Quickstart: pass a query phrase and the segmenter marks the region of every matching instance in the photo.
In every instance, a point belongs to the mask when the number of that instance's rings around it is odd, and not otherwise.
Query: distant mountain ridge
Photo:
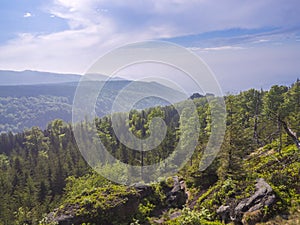
[[[63,74],[65,73],[56,73],[48,72],[36,71],[28,70],[20,71],[0,70],[0,85],[2,86],[21,85],[25,85],[48,84],[55,84],[60,83],[79,82],[83,75],[69,73]],[[110,77],[104,75],[96,74],[95,73],[95,77],[100,80],[106,80]],[[115,77],[111,79],[114,80],[122,80],[124,79],[117,77]]]
[[[43,72],[29,71],[20,72],[8,71],[0,71],[0,133],[9,131],[18,132],[22,131],[33,126],[37,126],[44,129],[50,120],[58,119],[62,119],[67,122],[71,121],[73,101],[79,81],[82,77],[80,75],[68,74],[59,74]],[[156,82],[146,82],[126,80],[116,77],[106,82],[102,90],[103,94],[98,99],[95,108],[97,115],[101,117],[110,113],[114,102],[116,98],[120,93],[123,95],[125,103],[118,104],[120,111],[124,105],[136,96],[144,96],[145,93],[150,93],[150,97],[136,103],[134,109],[143,109],[158,106],[164,106],[171,103],[161,98],[151,97],[151,94],[162,94],[158,96],[168,96],[177,102],[184,100],[186,97],[180,92]],[[96,74],[97,81],[93,80],[84,81],[83,85],[87,85],[87,91],[92,88],[97,89],[109,77]],[[128,90],[122,91],[125,87]]]
[[[43,84],[56,83],[73,82],[77,82],[81,79],[81,75],[75,74],[63,74],[47,72],[34,71],[28,70],[22,71],[18,71],[0,70],[0,85],[26,85]]]

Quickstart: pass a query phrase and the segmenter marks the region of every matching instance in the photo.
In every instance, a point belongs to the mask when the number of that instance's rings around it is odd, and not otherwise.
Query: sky
[[[266,0],[262,1],[240,0],[219,1],[215,0],[119,0],[2,0],[0,11],[0,70],[33,70],[54,72],[83,74],[103,55],[117,47],[137,41],[154,40],[168,41],[187,48],[201,57],[215,75],[224,92],[236,92],[250,88],[268,88],[273,84],[290,84],[300,77],[300,2],[296,0]],[[144,70],[138,67],[127,71],[127,73],[137,73]]]

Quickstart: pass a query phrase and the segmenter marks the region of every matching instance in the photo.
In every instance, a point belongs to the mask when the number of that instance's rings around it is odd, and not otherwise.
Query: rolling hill
[[[49,121],[56,119],[62,119],[67,122],[71,122],[72,110],[72,105],[80,77],[79,75],[67,75],[29,71],[19,72],[7,71],[9,72],[0,71],[0,79],[1,83],[0,90],[0,132],[18,132],[33,126],[37,126],[44,129]],[[103,95],[99,96],[95,107],[97,115],[101,117],[111,112],[112,106],[115,99],[123,88],[127,87],[127,90],[122,92],[122,95],[126,97],[128,101],[134,96],[140,96],[146,93],[159,93],[164,96],[170,96],[179,101],[185,99],[185,96],[179,92],[155,82],[139,82],[119,79],[115,79],[105,83],[102,91]],[[154,97],[149,97],[137,103],[133,108],[140,109],[161,105],[168,105],[168,101]],[[96,88],[104,83],[104,81],[91,82],[85,82],[88,91],[91,88]]]
[[[44,84],[56,83],[71,82],[77,82],[79,81],[81,76],[80,75],[72,74],[64,74],[45,72],[34,71],[28,70],[22,71],[18,71],[0,70],[0,84],[3,85],[23,85]]]

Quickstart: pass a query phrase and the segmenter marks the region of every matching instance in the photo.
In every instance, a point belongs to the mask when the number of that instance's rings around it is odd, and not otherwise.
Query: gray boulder
[[[248,198],[241,200],[235,207],[233,204],[224,206],[224,204],[218,208],[217,213],[221,218],[222,221],[226,223],[233,220],[235,224],[255,224],[255,223],[263,220],[264,215],[262,211],[266,206],[271,207],[276,201],[276,197],[271,187],[263,178],[259,178],[255,184],[256,192]]]
[[[142,199],[146,197],[154,194],[154,192],[153,188],[149,185],[144,184],[140,183],[136,183],[131,186],[133,187],[137,190],[140,195],[141,200]]]
[[[167,193],[167,197],[166,202],[169,207],[178,208],[182,208],[185,203],[186,203],[188,196],[186,192],[185,191],[185,186],[183,182],[180,182],[178,177],[176,176],[173,177],[174,183],[173,188]]]
[[[231,216],[234,222],[235,221],[242,221],[244,216],[247,212],[248,216],[250,212],[257,212],[263,209],[265,206],[270,207],[275,203],[276,199],[276,197],[271,186],[262,178],[258,178],[255,186],[256,190],[254,194],[248,198],[245,199],[240,202],[234,209],[233,215]],[[260,213],[255,213],[258,214]],[[259,218],[262,219],[264,218]]]

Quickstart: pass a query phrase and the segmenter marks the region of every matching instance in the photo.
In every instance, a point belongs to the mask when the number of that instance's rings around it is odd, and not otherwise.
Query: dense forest
[[[199,140],[195,151],[188,163],[175,175],[149,185],[137,184],[129,187],[113,183],[100,176],[89,167],[78,150],[71,125],[58,119],[52,120],[44,130],[36,127],[17,133],[1,133],[0,141],[0,224],[6,225],[15,224],[146,224],[192,225],[233,223],[238,224],[299,224],[300,208],[300,142],[298,137],[300,133],[300,82],[297,81],[289,87],[277,85],[273,86],[267,91],[251,89],[238,94],[225,96],[227,115],[225,136],[218,156],[206,170],[199,172],[199,165],[209,138],[212,124],[211,117],[211,106],[206,99],[214,96],[194,95],[193,100],[196,106],[200,123]],[[160,116],[168,126],[165,139],[157,148],[144,154],[127,148],[117,139],[113,130],[110,116],[96,118],[94,122],[99,136],[111,154],[123,162],[137,166],[153,164],[171,154],[178,143],[180,133],[176,130],[182,123],[174,106],[160,106],[139,110],[131,110],[129,118],[129,130],[141,139],[149,136],[149,123],[154,116]],[[103,164],[102,172],[115,176],[122,176],[124,168],[117,164],[112,166]],[[83,135],[91,129],[92,123],[85,121],[80,123]],[[59,99],[63,105],[64,99]]]
[[[22,85],[6,85],[0,86],[0,132],[8,132],[10,131],[14,133],[23,131],[24,129],[36,126],[42,129],[46,129],[48,122],[57,119],[62,119],[63,121],[70,122],[72,121],[72,106],[78,82],[67,82],[65,83]],[[125,91],[123,96],[132,95],[138,96],[144,93],[152,92],[153,93],[157,92],[166,95],[173,96],[179,100],[183,100],[182,94],[179,92],[155,82],[135,82],[127,80],[113,80],[106,82],[103,88],[103,94],[98,97],[95,108],[97,115],[101,117],[109,113],[115,98],[123,88],[130,87]],[[153,97],[140,102],[134,107],[137,109],[143,109],[159,105],[167,105],[167,102],[157,98]],[[101,81],[97,82],[86,82],[91,88],[103,85]]]

